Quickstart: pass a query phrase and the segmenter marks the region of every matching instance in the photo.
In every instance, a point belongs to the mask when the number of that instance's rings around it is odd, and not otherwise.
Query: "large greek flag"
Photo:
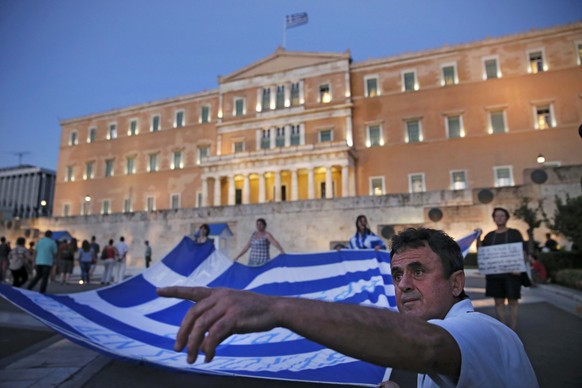
[[[211,363],[205,364],[201,356],[192,366],[186,363],[186,353],[173,352],[174,340],[181,321],[192,302],[158,297],[155,291],[157,287],[176,285],[193,285],[244,289],[266,294],[292,296],[338,302],[366,305],[395,310],[396,306],[390,268],[389,254],[385,251],[363,250],[347,250],[307,254],[282,254],[262,267],[248,267],[234,262],[210,244],[196,244],[186,236],[160,263],[120,284],[87,292],[57,295],[46,295],[5,285],[0,286],[1,295],[74,342],[116,358],[191,372],[287,380],[375,386],[383,379],[387,369],[354,359],[305,339],[288,330],[279,328],[266,332],[231,336],[218,347],[216,356]],[[468,248],[477,235],[459,240]]]

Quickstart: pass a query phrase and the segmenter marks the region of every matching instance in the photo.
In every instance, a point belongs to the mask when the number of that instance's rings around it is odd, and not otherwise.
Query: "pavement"
[[[99,388],[114,388],[137,384],[143,387],[174,386],[221,387],[232,385],[239,387],[322,387],[318,384],[193,374],[176,372],[149,366],[133,364],[111,359],[75,344],[64,338],[5,300],[0,298],[0,388],[28,387]],[[552,284],[543,284],[533,288],[523,288],[520,304],[520,320],[516,331],[522,340],[535,370],[541,387],[582,387],[582,364],[579,359],[582,348],[582,292]],[[466,289],[477,310],[494,316],[493,300],[484,297],[484,278],[475,270],[467,270],[467,280]],[[50,283],[47,293],[73,293],[101,287],[98,283],[79,285],[78,275],[74,275],[69,284]]]

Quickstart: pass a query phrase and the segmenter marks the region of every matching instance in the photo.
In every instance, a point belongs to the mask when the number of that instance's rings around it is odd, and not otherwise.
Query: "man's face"
[[[395,255],[392,259],[391,266],[398,309],[401,313],[418,317],[424,320],[435,319],[443,319],[452,306],[456,302],[464,287],[464,271],[456,271],[449,279],[445,278],[441,259],[428,246],[419,248],[410,248]]]
[[[505,212],[498,210],[496,210],[493,215],[493,219],[496,225],[499,226],[505,226],[508,220],[506,215]]]

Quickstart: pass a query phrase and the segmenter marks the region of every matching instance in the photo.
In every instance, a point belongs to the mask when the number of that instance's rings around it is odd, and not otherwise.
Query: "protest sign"
[[[480,247],[478,250],[478,261],[479,271],[483,274],[497,274],[515,272],[525,272],[526,270],[524,260],[523,245],[520,241],[516,243],[504,244]]]

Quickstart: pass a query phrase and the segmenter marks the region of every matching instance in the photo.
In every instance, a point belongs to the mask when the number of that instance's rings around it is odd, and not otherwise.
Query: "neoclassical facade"
[[[443,190],[512,186],[523,184],[522,171],[536,166],[541,155],[546,166],[582,164],[581,140],[576,131],[582,120],[582,22],[572,25],[420,52],[353,63],[349,53],[313,53],[276,50],[272,55],[219,79],[217,89],[62,121],[62,130],[54,210],[55,217],[215,206],[225,206]]]

